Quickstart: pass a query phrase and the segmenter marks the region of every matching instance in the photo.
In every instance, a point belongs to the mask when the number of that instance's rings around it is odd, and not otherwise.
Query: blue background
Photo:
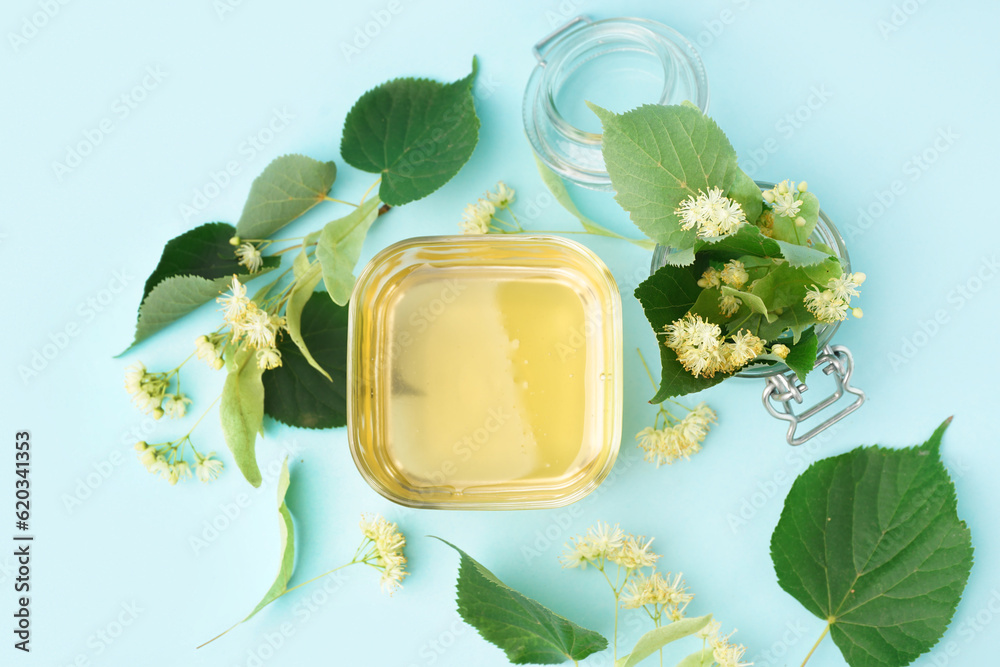
[[[12,558],[0,548],[2,664],[87,665],[252,665],[257,664],[504,665],[503,654],[458,620],[453,600],[457,555],[424,535],[438,534],[461,545],[509,583],[582,624],[611,635],[611,596],[597,574],[561,570],[556,559],[566,538],[600,519],[655,537],[663,569],[683,572],[695,596],[692,613],[714,612],[759,665],[798,665],[824,626],[777,586],[768,554],[769,538],[792,480],[811,461],[870,442],[902,447],[923,441],[946,416],[956,415],[943,450],[976,545],[976,563],[963,601],[942,643],[917,666],[994,664],[1000,643],[1000,588],[995,380],[998,315],[996,176],[1000,6],[986,2],[638,2],[366,2],[180,0],[172,3],[50,2],[51,19],[37,18],[45,1],[10,0],[0,16],[3,91],[0,244],[7,297],[3,330],[3,438],[28,428],[33,436],[34,652],[27,657],[11,649]],[[702,452],[689,462],[656,469],[643,462],[632,438],[655,414],[634,348],[656,357],[653,337],[629,292],[644,275],[648,254],[622,242],[584,238],[614,270],[625,296],[626,401],[622,450],[614,477],[587,500],[560,510],[488,513],[403,510],[378,497],[354,470],[343,429],[314,432],[270,425],[259,449],[266,484],[253,491],[231,465],[218,483],[169,486],[145,473],[130,448],[136,439],[165,440],[182,434],[216,393],[223,377],[196,363],[184,379],[196,403],[184,423],[154,423],[131,407],[121,385],[124,366],[137,357],[153,368],[170,368],[218,316],[207,307],[120,360],[112,359],[129,341],[142,285],[166,240],[206,220],[236,221],[254,175],[286,151],[336,161],[344,113],[364,90],[394,76],[417,74],[450,81],[466,74],[473,53],[482,59],[476,101],[483,125],[481,143],[466,168],[436,195],[383,217],[365,242],[362,263],[388,243],[413,235],[455,232],[462,207],[501,178],[514,186],[533,229],[575,229],[575,220],[545,199],[522,128],[520,106],[536,40],[577,13],[644,16],[670,24],[698,44],[710,76],[712,114],[729,135],[747,171],[762,179],[805,178],[847,237],[856,268],[869,274],[861,301],[867,316],[844,326],[837,339],[853,349],[869,402],[828,437],[794,451],[784,443],[783,427],[761,409],[759,382],[732,381],[703,395],[721,415]],[[382,511],[408,535],[411,575],[394,598],[379,593],[376,573],[354,567],[324,589],[318,582],[289,596],[204,650],[193,648],[243,616],[270,585],[278,564],[274,472],[285,452],[292,452],[291,508],[298,531],[297,582],[347,560],[360,538],[355,524],[361,511]],[[638,234],[607,194],[577,193],[587,212],[622,232]],[[53,166],[105,120],[109,133],[67,174]],[[397,12],[349,59],[342,46],[391,5]],[[355,200],[372,179],[344,166],[332,194]],[[214,415],[196,431],[196,442],[230,462]],[[294,225],[303,234],[341,212],[331,203]],[[835,645],[825,639],[810,665],[843,665]],[[230,161],[240,169],[222,188],[210,185]],[[11,488],[12,448],[5,445],[1,478]],[[623,645],[647,628],[626,620]],[[586,663],[607,666],[607,652]]]

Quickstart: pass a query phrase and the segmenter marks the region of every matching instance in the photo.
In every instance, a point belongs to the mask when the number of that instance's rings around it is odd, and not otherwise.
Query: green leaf
[[[533,600],[508,587],[486,568],[462,550],[447,541],[436,538],[458,552],[461,558],[457,583],[457,598],[458,610],[464,621],[475,628],[483,638],[502,649],[512,664],[556,664],[571,660],[579,661],[594,653],[607,648],[607,640],[598,633],[575,624]]]
[[[640,247],[653,250],[656,244],[652,240],[627,238],[609,230],[582,213],[573,200],[562,178],[535,155],[535,162],[544,184],[559,204],[575,217],[587,233],[607,237],[624,239]]]
[[[344,305],[349,301],[355,281],[353,271],[358,261],[366,234],[377,217],[381,202],[377,197],[373,197],[344,217],[330,222],[323,228],[317,244],[316,257],[322,269],[322,278],[330,298],[339,305]]]
[[[781,256],[781,247],[773,240],[763,235],[757,227],[749,224],[742,226],[732,235],[713,241],[699,240],[694,247],[698,254],[704,254],[716,260],[723,261],[747,255],[771,258]]]
[[[761,298],[755,294],[738,290],[726,285],[721,285],[721,295],[730,296],[737,298],[753,312],[761,315],[769,322],[773,322],[776,316],[769,313],[767,308]]]
[[[865,447],[815,463],[794,481],[771,540],[771,553],[779,584],[812,613],[830,624],[830,635],[851,667],[903,667],[931,649],[944,634],[962,595],[974,560],[970,531],[957,514],[955,488],[939,457],[941,440],[950,418],[923,445],[905,449]]]
[[[687,656],[678,663],[675,667],[711,667],[715,664],[713,650],[709,647],[705,648]]]
[[[711,621],[712,615],[706,615],[701,617],[689,618],[684,618],[656,628],[643,635],[629,654],[618,659],[615,663],[615,667],[633,667],[658,651],[664,646],[676,640],[695,634],[706,626]]]
[[[615,114],[589,103],[601,121],[603,128],[602,153],[618,202],[642,232],[660,244],[679,249],[694,246],[696,230],[682,230],[675,211],[683,200],[716,186],[727,193],[741,173],[736,164],[736,154],[722,130],[709,118],[696,109],[686,106],[645,105],[622,114]]]
[[[285,313],[287,330],[291,339],[295,344],[305,360],[328,380],[333,380],[314,358],[306,344],[301,332],[301,316],[303,309],[312,296],[322,277],[322,272],[319,262],[309,263],[304,252],[297,257],[293,267],[296,277],[296,283],[289,295]],[[301,257],[306,263],[302,267]]]
[[[277,496],[280,521],[279,526],[281,559],[278,573],[271,587],[255,608],[243,621],[247,621],[263,608],[285,593],[293,572],[295,555],[294,528],[291,515],[285,502],[285,498],[290,482],[287,457],[283,463],[278,481]]]
[[[779,215],[775,212],[773,226],[774,238],[798,245],[804,245],[811,235],[818,221],[820,205],[814,193],[808,191],[797,195],[802,203],[798,215],[791,218]],[[806,223],[803,227],[797,226],[794,221],[796,217],[803,217]]]
[[[447,183],[471,157],[478,140],[479,120],[475,112],[472,85],[477,72],[477,61],[473,59],[472,71],[467,77],[449,84],[423,79],[408,78],[394,79],[367,92],[359,98],[346,117],[340,151],[347,163],[361,170],[382,175],[379,196],[384,203],[396,206],[423,198]]]
[[[219,413],[224,439],[243,475],[252,486],[257,487],[261,484],[261,474],[256,461],[255,444],[257,434],[263,432],[264,392],[261,378],[262,372],[257,363],[255,349],[245,346],[227,359],[228,372],[223,387]]]
[[[293,154],[279,157],[273,160],[253,182],[241,216],[236,227],[237,235],[247,239],[265,239],[324,200],[336,178],[337,170],[334,162],[323,162],[301,155]]]
[[[346,396],[347,330],[348,308],[336,305],[324,292],[313,292],[302,310],[299,329],[303,343],[320,366],[330,376],[330,380],[312,366],[295,343],[284,338],[276,345],[282,356],[282,366],[263,373],[264,397],[264,410],[267,415],[287,425],[309,428],[327,428],[344,426],[346,422]]]
[[[830,259],[830,254],[817,249],[780,240],[775,240],[775,243],[780,247],[782,256],[787,260],[789,265],[793,267],[799,267],[812,266],[823,262]]]
[[[805,382],[808,374],[814,369],[818,351],[818,339],[812,325],[800,336],[799,340],[791,345],[789,353],[783,362],[787,367],[796,373],[801,382]]]
[[[760,188],[749,175],[748,175],[739,168],[729,189],[727,196],[736,201],[741,207],[750,225],[755,225],[763,209],[763,196]]]
[[[280,258],[268,257],[264,259],[264,268],[252,276],[238,263],[234,250],[228,241],[235,233],[234,226],[221,222],[205,223],[180,235],[167,242],[157,265],[146,281],[138,312],[135,336],[128,349],[214,298],[224,291],[232,276],[237,275],[243,283],[268,272],[280,263]]]
[[[659,334],[665,326],[684,316],[698,301],[702,291],[689,270],[667,265],[659,269],[636,288],[635,295],[641,304],[647,319],[657,334],[656,340],[661,362],[661,379],[659,388],[651,403],[659,403],[671,397],[693,393],[717,384],[729,375],[719,373],[711,378],[696,377],[684,369],[673,350],[664,345]]]

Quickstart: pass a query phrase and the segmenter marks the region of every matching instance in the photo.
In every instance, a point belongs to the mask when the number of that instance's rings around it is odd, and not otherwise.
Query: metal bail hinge
[[[815,368],[823,366],[822,372],[833,377],[837,386],[834,393],[822,401],[798,415],[794,413],[792,402],[802,404],[802,394],[809,389],[804,383],[800,383],[793,371],[788,371],[768,377],[762,397],[765,408],[773,417],[789,422],[786,439],[789,444],[795,446],[802,444],[833,425],[860,407],[866,399],[865,392],[851,386],[850,380],[854,367],[853,358],[848,348],[837,345],[827,345],[821,349],[816,361]],[[794,437],[799,423],[807,420],[838,401],[846,392],[857,397],[854,401],[800,437]],[[783,411],[776,409],[775,404],[779,405]]]
[[[593,21],[587,16],[583,15],[578,15],[554,30],[535,44],[533,48],[533,52],[540,65],[544,66],[546,62],[543,52],[548,43],[561,35],[574,29],[580,24],[588,24]]]

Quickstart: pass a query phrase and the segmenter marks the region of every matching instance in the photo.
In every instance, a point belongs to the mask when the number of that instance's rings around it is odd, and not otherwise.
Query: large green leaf
[[[851,667],[903,667],[933,647],[944,633],[962,596],[974,559],[970,531],[957,514],[955,488],[939,457],[941,440],[950,418],[921,446],[904,449],[865,447],[815,463],[794,481],[771,540],[771,553],[780,586],[816,616],[828,622],[833,640]]]
[[[257,488],[261,482],[261,474],[256,460],[255,445],[257,433],[262,432],[262,423],[264,411],[264,390],[261,377],[262,372],[257,363],[255,350],[246,345],[227,359],[228,374],[223,386],[219,413],[224,439],[239,469],[250,484]]]
[[[636,288],[635,295],[641,304],[647,319],[657,334],[656,339],[661,361],[661,379],[659,388],[651,403],[659,403],[671,397],[693,393],[717,384],[729,375],[718,373],[712,378],[697,377],[684,369],[673,350],[664,345],[660,334],[665,326],[684,316],[698,301],[702,291],[690,270],[667,265],[659,269]]]
[[[337,170],[334,162],[322,162],[302,155],[292,154],[275,158],[254,181],[236,229],[240,237],[250,239],[265,239],[324,200],[336,178]]]
[[[379,198],[389,205],[397,206],[425,197],[447,183],[471,157],[478,140],[479,119],[476,114],[471,88],[477,71],[477,62],[473,59],[472,73],[449,85],[425,79],[407,78],[394,79],[367,92],[359,98],[346,117],[340,151],[347,163],[361,170],[382,175]]]
[[[333,380],[328,379],[311,365],[293,341],[284,339],[277,344],[282,356],[282,366],[263,373],[263,382],[265,390],[264,409],[267,415],[287,425],[310,428],[328,428],[346,425],[346,394],[347,330],[348,308],[336,305],[325,293],[314,291],[301,312],[300,329],[302,341],[316,361]]]
[[[154,270],[147,279],[138,311],[135,335],[131,347],[219,295],[235,274],[244,282],[251,278],[246,268],[239,264],[230,241],[236,229],[227,223],[214,222],[201,225],[168,241]],[[251,277],[257,277],[277,266],[281,262],[279,257],[266,257],[262,270]]]
[[[618,659],[615,663],[615,667],[634,667],[669,643],[694,634],[703,629],[711,620],[712,615],[681,619],[653,629],[643,635],[629,654]]]
[[[244,620],[248,620],[266,606],[285,593],[293,571],[295,555],[294,532],[294,527],[291,515],[286,504],[285,499],[290,482],[287,457],[282,465],[277,488],[277,497],[280,521],[279,526],[281,560],[278,573],[272,585],[265,595],[254,609]]]
[[[683,105],[677,106],[646,105],[622,114],[615,114],[591,104],[591,108],[600,118],[603,128],[602,153],[618,201],[641,231],[659,243],[678,249],[688,248],[695,243],[696,230],[681,230],[675,211],[683,200],[716,186],[728,192],[741,172],[737,166],[736,153],[721,129],[698,109]]]
[[[316,257],[322,269],[322,278],[328,294],[333,301],[339,305],[344,305],[349,301],[355,281],[353,271],[359,259],[364,240],[370,227],[379,215],[380,200],[376,197],[372,197],[346,216],[328,223],[324,226],[317,242]]]
[[[511,664],[557,664],[570,660],[579,661],[594,653],[607,648],[607,640],[596,632],[581,627],[507,586],[490,571],[459,548],[445,540],[439,540],[458,552],[461,557],[457,585],[457,597],[458,611],[465,622],[477,629],[480,635],[503,650]]]

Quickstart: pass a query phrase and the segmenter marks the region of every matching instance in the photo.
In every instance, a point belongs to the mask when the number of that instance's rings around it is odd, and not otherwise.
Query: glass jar
[[[815,367],[834,379],[835,386],[832,394],[798,414],[794,413],[794,404],[803,404],[802,394],[809,389],[785,364],[773,362],[748,365],[735,376],[741,378],[764,379],[766,383],[762,398],[765,407],[771,415],[789,423],[786,439],[790,445],[801,445],[861,407],[867,397],[862,390],[852,386],[850,382],[854,367],[853,356],[847,347],[832,344],[832,340],[842,322],[816,324],[819,352]],[[846,273],[851,271],[850,258],[844,239],[826,213],[820,208],[819,219],[809,240],[831,248]],[[804,434],[796,435],[799,424],[814,417],[839,401],[846,394],[854,395],[854,400],[840,410],[832,414]],[[666,264],[666,258],[670,251],[668,247],[657,245],[654,251],[651,264],[651,274]],[[776,184],[763,181],[755,181],[762,191],[773,188]]]
[[[703,63],[695,47],[676,31],[655,21],[635,18],[618,18],[594,21],[584,16],[577,16],[537,43],[533,49],[538,62],[528,81],[522,107],[525,131],[538,158],[560,176],[579,185],[597,190],[610,191],[611,185],[601,153],[601,130],[599,121],[586,102],[619,112],[645,104],[677,104],[688,99],[705,113],[709,103],[708,83]]]
[[[359,275],[349,306],[347,378],[347,429],[352,455],[361,474],[378,493],[405,506],[446,509],[516,509],[557,507],[578,500],[596,488],[612,469],[620,445],[622,405],[622,328],[620,295],[611,273],[593,252],[572,240],[545,235],[414,237],[380,251]]]

